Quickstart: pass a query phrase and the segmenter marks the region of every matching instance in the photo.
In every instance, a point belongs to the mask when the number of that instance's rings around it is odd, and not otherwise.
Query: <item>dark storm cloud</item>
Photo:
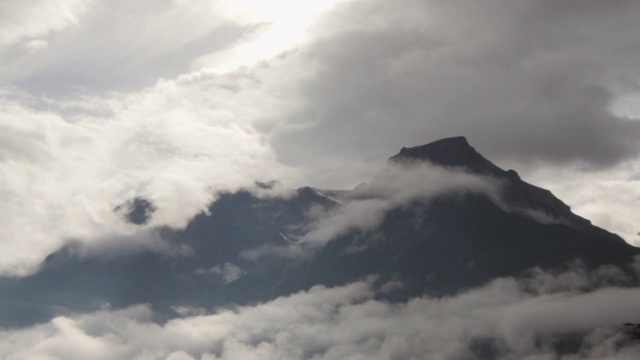
[[[576,161],[595,167],[606,167],[637,155],[640,123],[616,116],[609,111],[611,101],[630,79],[637,79],[639,74],[633,59],[640,59],[640,24],[637,20],[640,3],[633,1],[479,1],[458,0],[454,1],[406,1],[401,7],[384,1],[351,3],[328,19],[319,29],[328,29],[329,35],[319,34],[316,42],[300,52],[302,61],[316,73],[299,87],[304,101],[303,110],[290,118],[309,123],[306,127],[281,127],[274,138],[279,155],[287,162],[302,164],[315,158],[332,157],[337,161],[367,156],[386,157],[403,145],[416,145],[447,136],[463,135],[491,158],[526,161],[538,160],[558,164]]]

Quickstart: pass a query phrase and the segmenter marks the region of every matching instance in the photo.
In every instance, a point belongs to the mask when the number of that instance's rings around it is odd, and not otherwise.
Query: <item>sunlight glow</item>
[[[292,1],[278,0],[272,1],[250,0],[221,0],[215,7],[216,13],[234,23],[244,26],[254,25],[259,27],[252,36],[243,39],[225,51],[203,56],[193,62],[191,67],[193,71],[205,69],[219,73],[229,72],[239,67],[252,65],[275,56],[299,45],[308,40],[308,30],[318,19],[322,15],[338,2],[343,2],[348,0],[302,0]]]

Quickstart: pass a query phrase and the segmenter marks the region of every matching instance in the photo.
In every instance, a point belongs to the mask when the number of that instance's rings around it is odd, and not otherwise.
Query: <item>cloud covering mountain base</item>
[[[254,306],[227,307],[210,314],[201,309],[176,309],[186,315],[163,323],[154,321],[154,311],[145,304],[118,310],[105,309],[88,314],[69,314],[32,327],[0,332],[0,356],[5,359],[45,358],[84,359],[316,359],[561,359],[636,359],[640,346],[623,331],[623,323],[638,319],[637,300],[640,296],[640,289],[615,286],[625,282],[615,267],[604,267],[589,273],[577,263],[562,272],[554,273],[533,269],[526,277],[497,279],[482,287],[444,298],[418,297],[404,303],[389,303],[375,299],[376,290],[371,279],[333,288],[321,286]],[[588,290],[603,283],[609,286],[594,290]]]

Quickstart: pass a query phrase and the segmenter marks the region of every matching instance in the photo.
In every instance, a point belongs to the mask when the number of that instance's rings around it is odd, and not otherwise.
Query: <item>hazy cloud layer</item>
[[[0,356],[5,359],[44,358],[85,359],[276,359],[467,359],[635,359],[640,345],[626,338],[622,324],[629,321],[637,321],[637,300],[640,290],[615,287],[586,291],[595,279],[606,284],[619,281],[615,271],[604,269],[589,274],[578,266],[558,274],[534,271],[529,278],[518,279],[510,278],[498,279],[483,287],[446,298],[415,298],[404,304],[393,304],[372,300],[374,290],[367,281],[329,289],[319,286],[307,291],[254,306],[223,309],[209,315],[192,308],[193,315],[171,320],[163,324],[152,322],[153,312],[145,304],[118,311],[104,310],[93,313],[58,317],[47,323],[27,328],[0,332]],[[563,355],[556,353],[559,338],[571,335],[580,340],[574,348]]]
[[[307,257],[334,239],[351,231],[366,233],[375,230],[382,222],[387,212],[396,208],[407,206],[416,201],[426,202],[439,196],[473,194],[484,194],[501,207],[501,184],[497,179],[480,176],[466,172],[462,169],[449,168],[422,163],[407,165],[389,163],[386,168],[374,177],[370,183],[363,183],[347,195],[337,199],[332,197],[331,200],[337,202],[335,207],[327,208],[315,207],[307,215],[311,222],[303,235],[292,241],[288,247],[277,247],[265,246],[246,251],[241,255],[252,260],[267,255],[272,255],[288,257]]]

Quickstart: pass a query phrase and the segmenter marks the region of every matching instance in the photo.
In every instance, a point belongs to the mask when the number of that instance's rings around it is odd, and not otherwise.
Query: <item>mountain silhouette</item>
[[[326,244],[303,256],[265,255],[257,258],[246,255],[261,249],[287,249],[300,243],[313,226],[319,226],[315,215],[320,208],[324,214],[337,214],[356,198],[355,191],[330,191],[303,187],[286,197],[261,197],[249,190],[220,194],[207,210],[194,217],[184,229],[153,228],[167,244],[187,250],[183,255],[173,255],[145,249],[107,256],[83,255],[82,245],[72,243],[47,257],[37,273],[19,279],[0,278],[0,323],[6,326],[22,326],[45,320],[67,310],[90,311],[106,304],[116,308],[138,303],[150,303],[162,317],[172,317],[176,306],[194,306],[208,308],[234,303],[245,304],[265,301],[318,285],[333,286],[368,278],[376,284],[378,298],[390,301],[402,301],[425,294],[433,296],[450,295],[504,276],[520,276],[533,267],[554,270],[578,261],[590,269],[605,265],[616,265],[633,277],[630,263],[640,251],[613,234],[572,213],[570,208],[549,191],[527,183],[513,170],[503,170],[477,152],[464,137],[455,137],[412,148],[404,148],[389,160],[391,172],[398,164],[407,169],[425,164],[492,180],[502,188],[500,201],[480,192],[446,192],[428,199],[419,197],[387,209],[373,229],[350,228],[333,236]],[[124,206],[126,220],[143,225],[156,207],[144,199]],[[262,190],[273,185],[268,183],[259,183]]]

